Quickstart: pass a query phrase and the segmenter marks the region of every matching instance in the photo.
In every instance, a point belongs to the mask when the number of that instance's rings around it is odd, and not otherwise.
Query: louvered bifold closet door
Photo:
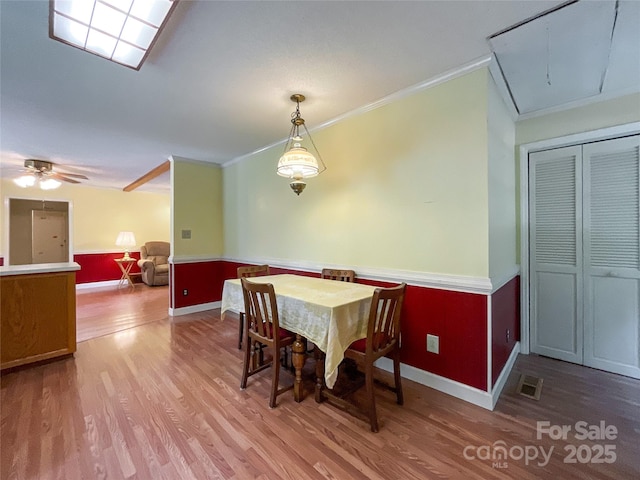
[[[584,364],[617,373],[640,378],[640,360],[639,356],[640,336],[640,135],[590,144],[583,146],[584,224]]]
[[[530,154],[529,160],[530,222],[530,283],[531,350],[536,353],[576,363],[582,363],[582,215],[582,203],[581,146],[574,146]]]

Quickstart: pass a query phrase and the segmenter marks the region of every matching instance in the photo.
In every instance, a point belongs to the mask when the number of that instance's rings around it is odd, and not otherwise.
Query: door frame
[[[530,276],[529,257],[530,253],[529,242],[529,153],[555,148],[575,145],[637,134],[640,134],[640,121],[632,123],[590,131],[567,135],[519,145],[520,193],[519,197],[520,205],[520,272],[521,280],[520,285],[521,315],[520,336],[521,353],[530,354],[530,320],[529,316],[530,308],[529,288]]]
[[[73,232],[73,204],[72,200],[64,198],[40,198],[25,196],[18,196],[9,194],[4,196],[4,218],[3,233],[4,251],[2,254],[5,266],[10,266],[10,250],[10,200],[44,201],[67,203],[68,209],[68,254],[69,262],[73,262],[73,245],[74,241]]]

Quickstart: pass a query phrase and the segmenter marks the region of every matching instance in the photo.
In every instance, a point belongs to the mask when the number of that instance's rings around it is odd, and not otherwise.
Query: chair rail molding
[[[219,256],[203,255],[184,255],[176,256],[178,255],[173,255],[169,257],[169,263],[174,264],[202,263],[203,262],[211,262],[225,260]]]
[[[358,278],[362,279],[401,283],[405,282],[410,285],[469,293],[490,295],[494,290],[491,280],[487,277],[477,277],[458,275],[452,275],[396,269],[380,269],[348,265],[331,265],[308,262],[294,262],[280,259],[266,258],[255,259],[249,258],[223,257],[223,260],[233,262],[255,264],[268,264],[273,267],[293,270],[321,272],[322,268],[350,269],[355,270]]]

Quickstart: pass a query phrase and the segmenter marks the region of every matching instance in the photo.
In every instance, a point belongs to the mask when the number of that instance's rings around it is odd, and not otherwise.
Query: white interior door
[[[51,263],[68,262],[67,233],[67,217],[66,212],[38,210],[32,210],[32,263]]]
[[[611,140],[530,154],[530,265],[531,271],[530,284],[531,352],[634,377],[640,378],[640,136]]]
[[[585,293],[584,339],[584,364],[596,368],[640,378],[640,186],[640,136],[631,137],[584,145],[583,150],[584,172],[584,271]]]
[[[583,359],[582,338],[583,333],[582,310],[582,222],[581,173],[581,146],[575,146],[530,154],[530,161],[530,264],[531,352],[581,364]]]

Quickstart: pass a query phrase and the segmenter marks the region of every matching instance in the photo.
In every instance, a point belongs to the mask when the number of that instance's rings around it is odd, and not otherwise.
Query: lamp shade
[[[116,241],[116,246],[127,247],[134,247],[136,244],[136,240],[133,232],[123,231],[118,234]]]
[[[285,177],[298,179],[303,178],[308,178],[316,176],[319,172],[319,167],[316,158],[303,147],[301,147],[299,143],[295,143],[293,147],[283,154],[278,163],[277,170],[278,175]]]

